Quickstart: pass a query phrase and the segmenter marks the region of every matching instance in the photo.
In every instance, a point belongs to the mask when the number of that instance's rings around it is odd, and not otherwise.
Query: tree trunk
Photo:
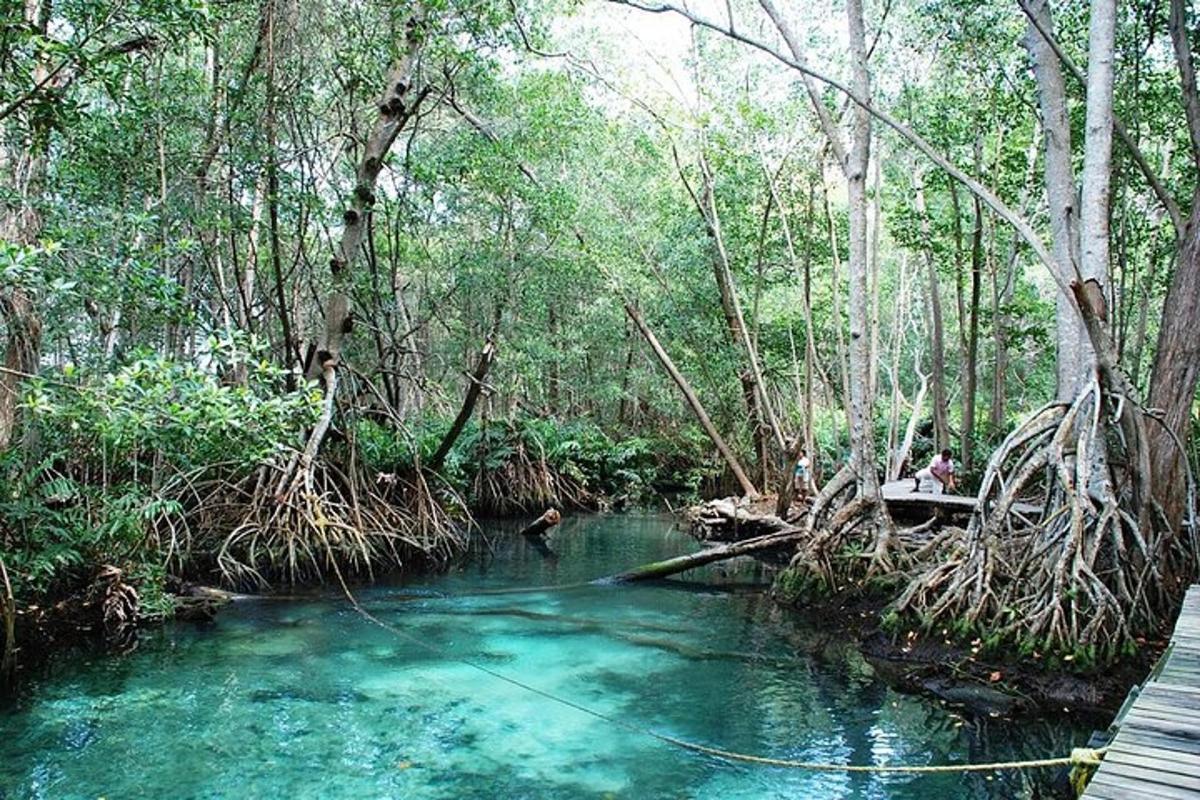
[[[870,377],[873,354],[871,345],[866,184],[870,155],[872,109],[868,110],[871,92],[861,0],[848,0],[846,6],[852,69],[851,91],[858,99],[851,113],[850,149],[844,146],[840,132],[808,73],[803,68],[804,82],[822,131],[841,167],[847,183],[849,218],[849,248],[848,252],[850,337],[848,349],[847,392],[846,404],[849,420],[852,464],[860,501],[881,510],[873,440],[873,400]],[[771,0],[758,0],[793,55],[793,64],[804,66],[804,54],[790,28]],[[876,539],[876,554],[881,556],[887,551],[885,533]],[[874,564],[886,559],[873,557]]]
[[[400,56],[389,73],[386,87],[377,104],[378,115],[371,134],[365,141],[363,156],[357,168],[355,185],[350,203],[343,215],[344,229],[330,262],[333,284],[325,304],[325,329],[321,345],[310,367],[310,375],[329,375],[339,365],[345,340],[353,325],[350,295],[354,263],[358,257],[367,226],[366,219],[374,205],[377,178],[394,141],[416,112],[427,91],[414,88],[417,64],[428,34],[425,9],[421,3],[414,3],[405,27],[404,43]],[[304,449],[306,455],[314,457],[329,426],[327,422],[314,428]],[[326,381],[324,392],[328,394],[333,391],[337,381]],[[326,406],[332,408],[332,399],[326,398]]]
[[[979,328],[979,313],[983,251],[983,213],[981,201],[976,196],[973,203],[974,223],[971,246],[971,277],[969,307],[968,311],[969,317],[964,368],[965,375],[963,393],[963,413],[961,443],[961,458],[963,469],[969,471],[973,465],[973,450],[975,431],[977,374]],[[982,141],[976,140],[976,158],[977,170],[981,163]]]
[[[1085,126],[1085,150],[1082,177],[1080,224],[1080,269],[1083,280],[1095,280],[1107,297],[1109,282],[1110,235],[1109,224],[1112,162],[1113,122],[1113,55],[1115,36],[1116,0],[1092,0],[1089,28],[1089,48],[1087,82],[1087,104]]]
[[[460,410],[436,451],[425,467],[432,471],[438,471],[473,414],[478,399],[482,393],[486,377],[494,362],[496,351],[496,339],[501,315],[497,312],[493,326],[482,349],[474,372],[469,378],[469,384]]]
[[[721,436],[689,384],[647,325],[639,312],[628,300],[624,305],[625,310],[650,346],[656,357],[675,383],[699,422],[720,453],[741,487],[745,495],[752,498],[757,498],[759,494],[734,454]]]
[[[894,480],[900,476],[912,440],[907,440],[905,448],[899,445],[899,435],[901,408],[904,402],[900,366],[909,312],[911,278],[906,257],[902,252],[899,265],[899,288],[895,304],[890,347],[891,352],[888,374],[891,387],[887,443],[888,459],[886,480]],[[918,371],[921,383],[912,405],[910,420],[919,419],[927,386],[927,377]],[[920,367],[918,358],[915,366]]]
[[[0,295],[0,314],[8,331],[4,360],[5,372],[0,375],[0,452],[12,444],[18,424],[22,385],[26,376],[37,372],[40,359],[42,326],[34,299],[26,289],[16,285]],[[15,198],[15,206],[0,208],[0,237],[19,245],[32,246],[37,243],[43,222],[39,206],[44,185],[51,130],[47,113],[30,114],[28,140],[24,149],[9,161],[15,165],[10,190]],[[50,0],[25,0],[24,21],[35,33],[46,36],[51,10]],[[50,80],[49,69],[44,60],[39,59],[32,72],[33,86],[41,86]]]
[[[850,371],[848,350],[843,332],[843,319],[841,306],[842,290],[842,282],[841,278],[842,266],[836,227],[828,194],[828,189],[822,168],[822,186],[824,206],[826,214],[832,258],[831,283],[831,325],[834,329],[837,361],[841,392],[841,402],[846,409],[846,414],[850,415]]]
[[[1186,450],[1189,444],[1197,382],[1200,377],[1200,337],[1196,333],[1196,320],[1200,318],[1200,188],[1199,184],[1193,192],[1191,213],[1179,242],[1175,270],[1165,301],[1149,396],[1150,406],[1161,410],[1163,426],[1151,426],[1150,433],[1154,493],[1176,530],[1184,516],[1187,499],[1187,486],[1184,477]],[[1194,164],[1200,172],[1200,99],[1188,35],[1185,0],[1171,0],[1169,23],[1181,84]],[[1184,447],[1183,453],[1176,442]]]
[[[775,550],[799,541],[805,534],[803,530],[787,525],[778,532],[734,543],[707,548],[698,552],[648,564],[601,579],[595,583],[618,583],[660,579],[708,564],[741,556]]]
[[[764,473],[768,467],[766,444],[763,423],[765,419],[779,451],[786,449],[785,440],[767,395],[757,351],[751,340],[733,280],[731,267],[717,210],[712,177],[706,160],[701,155],[700,164],[703,180],[703,188],[699,204],[713,247],[713,268],[729,330],[735,346],[745,350],[749,366],[741,377],[752,424],[756,427],[756,442]]]
[[[1045,160],[1044,172],[1052,235],[1052,250],[1060,283],[1067,284],[1075,278],[1072,272],[1078,266],[1078,217],[1071,151],[1071,135],[1063,76],[1058,58],[1037,27],[1052,33],[1053,27],[1048,0],[1031,0],[1029,12],[1032,19],[1026,33],[1025,45],[1030,54],[1038,87],[1039,104],[1042,112]],[[1065,402],[1073,399],[1082,381],[1088,374],[1092,357],[1086,332],[1070,296],[1063,291],[1056,298],[1057,362],[1057,397]]]
[[[879,485],[876,470],[873,431],[873,401],[870,376],[874,354],[871,349],[869,279],[866,183],[871,141],[871,117],[865,109],[856,106],[852,114],[851,144],[845,165],[849,213],[849,225],[850,339],[849,343],[850,385],[850,441],[861,498],[879,500]],[[865,53],[865,36],[861,0],[847,0],[852,57],[852,83],[863,97],[870,97],[870,85]]]
[[[872,175],[872,191],[869,212],[869,284],[868,288],[870,300],[870,351],[873,355],[870,365],[870,393],[873,399],[878,396],[878,388],[880,321],[879,307],[880,303],[879,279],[880,269],[880,231],[882,223],[881,159],[877,155],[870,163]]]
[[[561,521],[561,514],[557,509],[549,508],[532,523],[521,530],[520,535],[528,537],[541,537],[546,531],[555,526]]]
[[[560,373],[559,366],[561,357],[561,353],[553,352],[549,359],[546,392],[546,407],[549,415],[553,417],[560,412]],[[549,344],[552,349],[557,349],[558,345],[561,340],[557,316],[553,303],[548,307],[547,324]]]
[[[989,427],[991,436],[998,434],[1005,429],[1006,404],[1006,375],[1008,367],[1007,336],[1007,318],[1005,310],[1009,300],[1009,291],[1013,281],[1013,272],[1015,264],[1015,246],[1006,261],[1006,267],[1003,279],[999,273],[1000,267],[996,265],[992,272],[992,287],[993,344],[994,356],[991,385],[991,399],[989,411]]]
[[[805,241],[803,261],[803,288],[805,323],[806,327],[804,405],[805,424],[804,433],[806,450],[810,455],[814,480],[819,481],[821,476],[819,455],[815,450],[815,436],[813,426],[814,400],[814,383],[813,376],[817,361],[814,329],[812,321],[811,271],[812,263],[812,243],[814,239],[814,188],[810,180],[808,187],[805,222]]]
[[[1200,186],[1193,196],[1192,209],[1179,250],[1174,274],[1166,296],[1149,391],[1149,406],[1161,412],[1162,425],[1152,425],[1149,430],[1154,491],[1172,526],[1177,530],[1184,517],[1188,489],[1184,474],[1186,453],[1194,420],[1193,412],[1200,369],[1200,338],[1195,329],[1200,316]]]
[[[16,605],[9,578],[4,562],[0,558],[0,621],[3,625],[4,633],[2,655],[0,655],[0,690],[6,689],[12,682],[16,667],[16,639],[15,635]]]
[[[0,297],[0,311],[8,329],[8,337],[5,350],[5,371],[0,376],[0,452],[6,449],[12,444],[18,426],[21,397],[21,387],[26,377],[35,373],[38,367],[41,338],[41,324],[32,298],[29,293],[18,287],[8,291],[7,297]]]
[[[992,381],[992,400],[990,412],[990,420],[993,435],[1001,434],[1006,429],[1006,378],[1008,366],[1007,337],[1008,320],[1006,309],[1011,300],[1015,288],[1017,261],[1020,250],[1020,239],[1014,235],[1008,250],[1003,284],[997,287],[998,276],[993,269],[994,313],[993,327],[995,354]],[[1034,131],[1026,152],[1026,171],[1020,206],[1023,213],[1027,213],[1036,175],[1039,144],[1040,123],[1035,122]]]
[[[939,451],[949,446],[948,400],[946,392],[944,330],[941,302],[940,284],[932,244],[932,234],[924,196],[923,172],[917,171],[914,176],[914,205],[920,220],[920,226],[928,277],[928,293],[932,367],[930,382],[932,390],[934,442],[935,450]]]

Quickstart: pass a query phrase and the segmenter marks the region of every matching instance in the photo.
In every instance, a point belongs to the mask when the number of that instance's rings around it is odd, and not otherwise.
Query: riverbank
[[[882,677],[899,690],[923,694],[979,714],[1024,716],[1048,714],[1078,714],[1093,718],[1103,727],[1122,703],[1131,687],[1141,682],[1167,645],[1167,640],[1140,640],[1136,653],[1102,669],[1073,669],[1070,662],[985,649],[980,640],[964,641],[945,630],[926,631],[915,625],[885,625],[891,598],[875,593],[850,591],[831,596],[813,596],[812,591],[799,598],[776,587],[776,600],[804,618],[809,625],[848,637]],[[714,500],[686,509],[681,520],[694,538],[706,544],[742,541],[779,529],[782,523],[803,527],[806,511],[804,504],[793,506],[784,520],[775,516],[774,498],[766,497],[754,503]],[[791,554],[770,553],[760,560],[774,568],[785,567]]]
[[[983,653],[977,645],[916,630],[887,630],[882,623],[887,600],[870,596],[849,596],[797,602],[776,591],[774,600],[813,629],[850,641],[883,680],[896,689],[933,698],[973,714],[1015,716],[1080,714],[1102,724],[1122,703],[1130,687],[1142,680],[1166,642],[1148,642],[1136,655],[1103,672],[1070,671],[1035,658],[1007,657],[1003,654]],[[121,654],[137,646],[133,629],[114,635],[105,625],[103,599],[94,591],[82,592],[50,605],[21,608],[18,614],[18,677],[38,674],[47,661],[64,652]],[[764,533],[762,519],[771,513],[769,501],[739,510],[741,523],[736,527],[705,524],[695,507],[676,519],[696,539],[710,543],[737,541]],[[221,592],[174,580],[170,582],[177,619],[202,625],[211,621],[228,597]],[[768,569],[759,579],[768,582],[787,563],[788,555],[775,552],[754,560]],[[499,536],[514,536],[522,524],[516,520],[487,522]],[[555,536],[553,550],[541,541],[540,558],[553,560],[572,554],[556,552],[564,543]],[[486,546],[448,568],[452,571],[490,557]],[[298,592],[320,596],[320,583]],[[152,631],[161,618],[141,619]],[[729,568],[718,567],[709,577],[729,574]],[[802,523],[802,515],[789,519],[794,524]]]
[[[812,626],[838,632],[854,640],[858,650],[886,682],[900,690],[923,694],[977,714],[1021,717],[1068,714],[1090,719],[1103,728],[1123,702],[1131,687],[1142,681],[1166,646],[1166,642],[1149,643],[1137,655],[1101,671],[1073,672],[1049,666],[1038,659],[1025,659],[993,653],[984,655],[977,644],[963,643],[914,630],[887,632],[880,622],[886,610],[887,602],[874,597],[805,605],[783,601]]]

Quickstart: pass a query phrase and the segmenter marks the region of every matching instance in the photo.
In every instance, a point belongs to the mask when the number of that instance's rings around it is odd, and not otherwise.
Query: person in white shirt
[[[801,501],[805,501],[810,491],[815,491],[810,462],[805,451],[801,448],[794,470],[793,481],[797,499]]]
[[[950,449],[944,449],[940,454],[935,456],[927,467],[917,472],[914,478],[914,485],[913,492],[920,492],[924,485],[925,491],[935,494],[941,494],[945,492],[953,492],[956,487],[954,463]]]

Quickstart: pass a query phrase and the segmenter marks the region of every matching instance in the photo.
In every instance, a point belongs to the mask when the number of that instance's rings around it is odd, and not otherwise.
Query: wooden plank
[[[1167,664],[1171,666],[1184,667],[1200,672],[1200,652],[1191,651],[1180,649],[1176,649],[1167,656]]]
[[[1127,730],[1123,730],[1114,743],[1119,743],[1123,746],[1134,747],[1147,747],[1200,756],[1200,742],[1183,739],[1159,731],[1138,726],[1134,726]]]
[[[1126,800],[1127,794],[1122,790],[1104,784],[1093,779],[1087,786],[1085,797],[1091,800]]]
[[[1193,693],[1180,691],[1176,692],[1153,692],[1143,691],[1137,701],[1139,706],[1162,707],[1168,709],[1179,709],[1185,713],[1192,712],[1200,713],[1200,693]]]
[[[1160,770],[1165,773],[1177,774],[1192,777],[1200,775],[1200,759],[1193,755],[1174,753],[1162,750],[1148,749],[1137,752],[1130,752],[1123,749],[1110,749],[1104,757],[1105,763]]]
[[[1127,711],[1101,765],[1082,796],[1094,800],[1134,800],[1140,798],[1162,798],[1166,800],[1200,800],[1200,584],[1188,589],[1172,638],[1170,648],[1155,679],[1147,681]]]
[[[1183,724],[1193,724],[1200,728],[1200,710],[1179,705],[1175,706],[1157,700],[1153,701],[1148,700],[1144,702],[1140,701],[1135,705],[1133,711],[1142,713],[1155,718],[1173,721],[1178,721]]]
[[[1200,794],[1200,780],[1192,777],[1164,773],[1159,770],[1139,768],[1118,764],[1114,764],[1106,774],[1111,779],[1122,779],[1128,783],[1141,787],[1147,792],[1162,795],[1171,795],[1193,800]]]
[[[1190,776],[1200,775],[1200,762],[1195,754],[1184,754],[1162,749],[1147,748],[1134,754],[1123,750],[1109,750],[1104,757],[1106,761],[1110,760],[1113,765],[1124,764]]]
[[[1107,790],[1107,797],[1117,798],[1124,800],[1195,800],[1197,793],[1173,787],[1149,784],[1122,776],[1114,776],[1098,773],[1090,781],[1083,797],[1092,798],[1091,789],[1093,785]]]
[[[1200,703],[1200,686],[1184,685],[1165,685],[1160,681],[1154,681],[1149,683],[1142,689],[1140,694],[1150,698],[1159,697],[1170,699],[1182,699],[1192,702]]]
[[[885,483],[881,488],[881,495],[889,506],[923,506],[932,509],[939,508],[955,512],[970,513],[974,511],[977,505],[977,498],[972,496],[914,491],[914,479],[903,479]],[[1042,511],[1041,507],[1027,503],[1015,503],[1011,510],[1027,516],[1036,516]]]
[[[1089,789],[1094,784],[1100,787],[1106,787],[1123,800],[1142,800],[1146,798],[1168,798],[1172,800],[1195,800],[1196,794],[1185,789],[1146,782],[1138,779],[1122,775],[1116,775],[1105,772],[1096,774],[1089,784]],[[1086,790],[1083,797],[1091,797]]]
[[[1193,670],[1186,670],[1169,668],[1164,670],[1161,677],[1164,682],[1184,685],[1194,682],[1200,682],[1200,679]]]
[[[1122,728],[1127,724],[1131,725],[1135,730],[1140,729],[1150,730],[1186,741],[1193,741],[1200,742],[1200,731],[1191,730],[1189,736],[1189,727],[1185,724],[1169,719],[1163,719],[1145,714],[1138,714],[1135,706],[1122,724]]]
[[[1126,800],[1128,795],[1122,790],[1099,783],[1094,779],[1087,785],[1087,791],[1085,796],[1091,800]]]

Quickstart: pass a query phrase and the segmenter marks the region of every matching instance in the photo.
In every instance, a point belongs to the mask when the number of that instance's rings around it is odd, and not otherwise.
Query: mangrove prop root
[[[1048,405],[1011,433],[989,460],[978,496],[978,507],[967,528],[931,543],[922,567],[895,603],[897,611],[914,613],[928,625],[955,621],[1042,649],[1064,651],[1084,647],[1111,655],[1120,646],[1169,622],[1172,606],[1196,564],[1196,554],[1185,538],[1174,536],[1149,491],[1145,452],[1146,412],[1127,396],[1116,396],[1095,377],[1070,403]],[[1015,503],[1037,497],[1043,509],[1037,520],[1013,512]]]
[[[806,536],[791,561],[789,569],[813,574],[827,587],[844,586],[853,581],[894,574],[900,567],[898,554],[905,542],[898,534],[884,504],[879,497],[863,493],[863,482],[851,466],[846,465],[824,486],[815,500],[804,525]]]
[[[337,464],[326,454],[311,463],[268,463],[238,481],[196,485],[187,530],[168,530],[160,535],[171,537],[175,551],[214,552],[214,569],[227,586],[266,588],[277,578],[293,583],[324,578],[336,564],[350,573],[371,575],[376,568],[400,567],[415,562],[441,564],[466,548],[463,519],[470,523],[463,502],[445,486],[432,487],[420,470],[411,475],[369,474],[351,448],[345,464]],[[457,519],[446,507],[459,510]]]
[[[586,509],[596,506],[596,498],[576,479],[558,470],[549,462],[540,444],[535,441],[532,445],[519,436],[508,443],[511,453],[498,464],[493,465],[486,452],[480,454],[480,467],[473,477],[471,491],[474,507],[484,514],[502,516],[531,512],[536,509],[549,507]]]

